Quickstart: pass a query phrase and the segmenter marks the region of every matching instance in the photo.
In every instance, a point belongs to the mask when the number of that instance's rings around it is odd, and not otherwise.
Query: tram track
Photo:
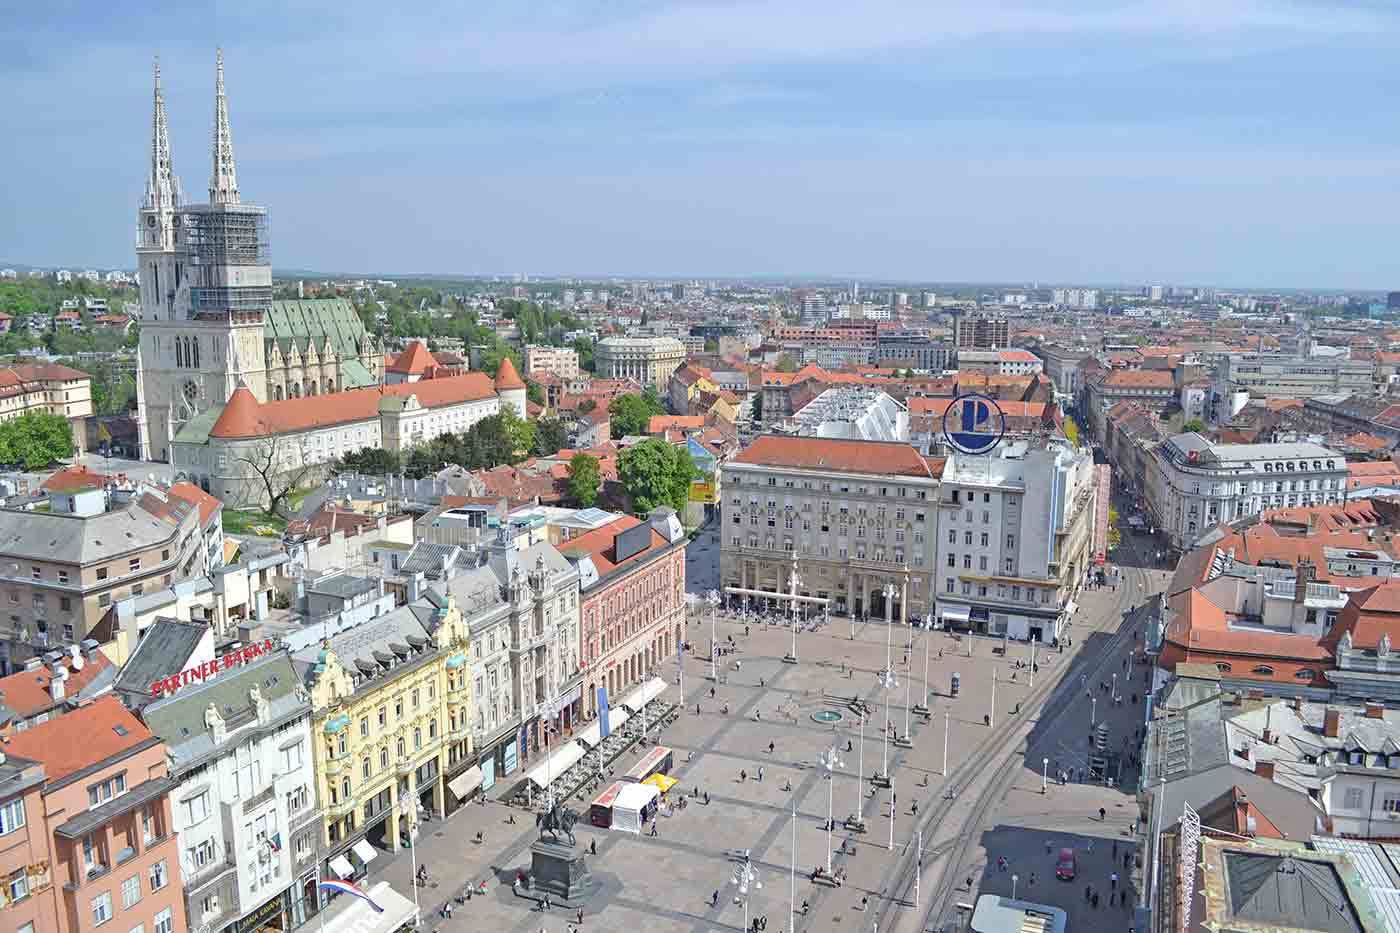
[[[1028,735],[1008,745],[1005,735],[992,734],[986,737],[972,755],[948,777],[944,788],[969,787],[980,780],[982,787],[972,804],[955,794],[946,796],[918,820],[911,832],[911,839],[930,827],[938,827],[958,809],[965,813],[958,825],[951,850],[939,846],[946,858],[938,873],[926,906],[914,905],[914,909],[922,912],[918,930],[928,930],[930,921],[945,916],[956,887],[960,870],[980,841],[977,829],[987,813],[1001,800],[1020,774],[1014,760],[1026,756]],[[1082,656],[1055,676],[1049,676],[1021,702],[1038,704],[1076,674],[1098,672],[1109,659],[1117,657],[1125,641],[1130,642],[1136,626],[1122,618],[1134,595],[1140,592],[1145,599],[1150,590],[1150,577],[1139,567],[1125,568],[1120,592],[1104,622],[1119,619],[1119,627],[1095,659]],[[890,876],[897,886],[884,892],[879,900],[879,918],[875,926],[877,933],[889,933],[900,926],[906,915],[900,908],[912,905],[912,894],[919,863],[919,851],[908,844]],[[1047,735],[1069,710],[1074,689],[1070,689],[1058,709],[1043,712],[1038,721]],[[1018,730],[1029,728],[1029,717],[1020,721]],[[1089,630],[1094,633],[1106,630],[1106,624]]]

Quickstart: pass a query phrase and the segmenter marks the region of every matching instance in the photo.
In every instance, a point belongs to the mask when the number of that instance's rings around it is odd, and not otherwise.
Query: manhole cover
[[[811,714],[811,718],[815,721],[820,723],[829,724],[839,722],[844,718],[842,713],[832,710],[822,710]]]

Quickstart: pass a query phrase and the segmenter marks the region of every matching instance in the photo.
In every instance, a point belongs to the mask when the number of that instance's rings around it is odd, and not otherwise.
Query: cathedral
[[[138,419],[142,459],[166,461],[171,458],[171,444],[184,426],[217,414],[241,386],[261,403],[315,396],[380,385],[384,376],[383,347],[365,329],[353,306],[344,299],[274,301],[267,229],[267,210],[240,199],[224,81],[222,52],[217,53],[212,163],[207,204],[186,204],[174,172],[158,62],[155,69],[150,171],[138,216],[137,259],[140,290],[140,340],[138,352]]]

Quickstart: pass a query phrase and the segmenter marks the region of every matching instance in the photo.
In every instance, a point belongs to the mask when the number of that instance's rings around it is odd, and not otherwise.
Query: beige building
[[[598,342],[595,347],[596,374],[599,378],[634,379],[646,386],[654,387],[658,393],[667,393],[670,376],[686,360],[686,352],[680,341],[673,337],[610,337]]]
[[[578,352],[571,347],[533,346],[525,347],[525,364],[527,377],[536,373],[551,373],[563,379],[577,378],[580,372]]]
[[[21,364],[0,369],[0,422],[31,413],[49,413],[65,417],[70,423],[74,445],[78,453],[84,452],[85,432],[84,420],[93,414],[91,395],[91,377],[86,373],[60,364]]]
[[[764,435],[722,467],[721,584],[727,598],[785,604],[794,571],[798,575],[797,596],[808,598],[809,613],[827,605],[836,614],[884,616],[884,586],[894,585],[893,619],[902,620],[928,612],[934,568],[940,461],[928,459],[906,443]]]
[[[51,513],[0,509],[0,650],[0,667],[7,669],[51,644],[84,640],[117,600],[152,591],[207,572],[201,539],[199,509],[184,500],[148,488],[127,505],[107,511],[105,490],[91,489],[51,496]]]

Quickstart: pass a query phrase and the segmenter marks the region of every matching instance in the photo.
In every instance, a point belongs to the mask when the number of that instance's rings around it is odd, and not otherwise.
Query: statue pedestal
[[[581,849],[562,843],[541,840],[532,844],[531,894],[537,899],[548,893],[552,905],[575,908],[580,906],[596,892],[597,885]]]

